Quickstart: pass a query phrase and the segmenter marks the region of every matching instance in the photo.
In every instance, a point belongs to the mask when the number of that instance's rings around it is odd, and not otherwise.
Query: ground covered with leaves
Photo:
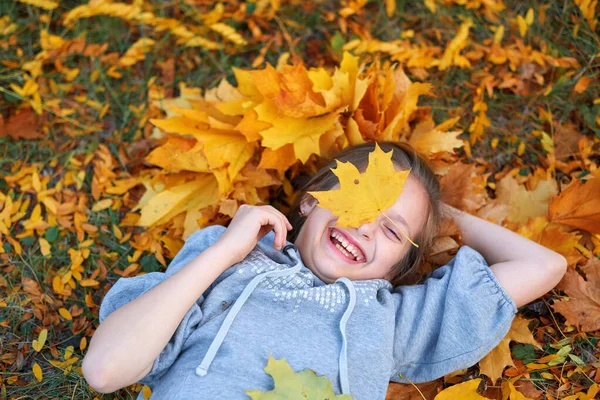
[[[506,227],[564,255],[570,267],[555,290],[522,308],[505,340],[477,365],[431,382],[414,385],[390,384],[389,399],[593,399],[597,397],[600,372],[598,343],[600,327],[600,115],[598,0],[527,3],[497,0],[349,1],[143,1],[8,0],[0,3],[0,269],[2,352],[0,359],[0,398],[104,398],[90,388],[81,373],[81,361],[98,321],[98,308],[106,291],[120,278],[163,270],[193,231],[211,224],[226,224],[241,204],[273,204],[285,214],[294,200],[297,187],[326,160],[347,146],[368,141],[407,141],[428,157],[442,183],[445,202]],[[452,258],[461,242],[459,232],[448,222],[443,227],[417,280]],[[141,389],[147,398],[150,388],[133,385],[105,398],[134,398]]]

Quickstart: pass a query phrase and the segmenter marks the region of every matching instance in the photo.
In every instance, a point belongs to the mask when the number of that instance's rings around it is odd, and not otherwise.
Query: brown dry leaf
[[[574,180],[568,188],[552,201],[549,208],[549,216],[550,220],[594,233],[600,233],[600,179],[588,179],[585,183],[580,180]]]
[[[585,275],[585,280],[576,270],[569,268],[557,288],[564,291],[569,298],[563,301],[555,302],[552,306],[554,310],[562,314],[567,320],[567,324],[578,326],[582,331],[591,332],[600,329],[600,260],[595,258],[591,258],[586,265],[581,268]]]
[[[494,383],[500,378],[505,367],[515,365],[512,359],[509,344],[512,340],[524,344],[531,344],[541,349],[540,344],[535,340],[528,327],[529,320],[524,319],[517,315],[513,321],[510,329],[506,336],[502,340],[499,345],[484,357],[479,363],[481,373],[488,376]]]
[[[414,386],[410,384],[405,384],[390,382],[386,396],[386,400],[396,400],[400,399],[405,400],[422,400],[424,395],[426,400],[433,400],[437,394],[439,390],[443,388],[443,379],[438,379],[438,380],[416,384]]]
[[[553,122],[554,131],[553,142],[554,140],[555,156],[558,159],[563,159],[577,154],[579,148],[578,144],[581,137],[580,133],[572,123],[568,121],[565,125],[561,125],[558,121]]]
[[[522,393],[518,391],[512,381],[508,380],[509,381],[503,381],[501,385],[502,390],[503,394],[503,398],[511,400],[534,400],[527,397]]]
[[[475,164],[468,164],[456,163],[450,167],[447,173],[440,179],[441,191],[441,197],[445,203],[462,210],[467,211],[474,211],[480,208],[486,203],[487,197],[485,189],[485,177],[476,174]]]
[[[27,139],[31,140],[38,139],[45,137],[45,133],[40,130],[45,121],[45,117],[40,117],[31,109],[26,109],[10,117],[6,121],[2,115],[0,115],[0,137],[4,137],[9,136],[14,139]]]

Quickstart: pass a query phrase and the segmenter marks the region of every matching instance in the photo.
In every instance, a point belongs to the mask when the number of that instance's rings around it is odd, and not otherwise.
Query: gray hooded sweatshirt
[[[468,246],[462,246],[450,263],[434,271],[423,284],[394,287],[385,279],[353,280],[341,277],[333,284],[324,283],[304,265],[296,248],[290,242],[281,252],[273,249],[274,232],[269,232],[245,259],[224,271],[187,312],[170,341],[154,362],[150,373],[139,381],[152,389],[152,399],[249,399],[244,390],[273,390],[273,379],[264,370],[269,356],[279,359],[284,358],[295,372],[308,368],[329,379],[336,394],[352,394],[355,400],[385,399],[389,381],[407,383],[399,374],[416,383],[430,381],[457,370],[472,366],[496,346],[507,333],[517,310],[516,305],[500,285],[482,255]],[[154,272],[132,278],[120,278],[104,297],[100,310],[100,323],[115,310],[167,279],[217,240],[226,228],[215,224],[191,235],[164,273]]]

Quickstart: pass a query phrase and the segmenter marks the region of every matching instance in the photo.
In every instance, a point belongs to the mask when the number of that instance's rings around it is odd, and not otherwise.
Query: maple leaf
[[[576,180],[550,204],[549,213],[550,220],[588,231],[591,233],[600,233],[600,179],[594,178],[586,181],[585,183],[580,180]]]
[[[202,151],[195,146],[197,140],[185,138],[174,135],[169,135],[166,143],[154,149],[151,153],[146,156],[145,161],[161,167],[167,171],[177,171],[184,170],[200,172],[210,172],[208,162]]]
[[[397,172],[391,159],[392,151],[386,153],[376,144],[374,151],[369,154],[369,162],[365,173],[361,174],[355,166],[350,162],[341,163],[338,159],[336,168],[330,170],[338,177],[340,184],[340,189],[336,190],[308,192],[319,201],[319,206],[328,209],[339,218],[336,224],[340,227],[357,227],[375,220],[381,213],[385,216],[408,238],[405,232],[396,225],[384,212],[396,202],[402,191],[410,170]],[[411,240],[412,245],[418,246]]]
[[[321,94],[314,91],[312,82],[305,67],[301,64],[292,66],[288,65],[284,66],[281,72],[276,70],[269,63],[264,70],[250,72],[257,89],[265,98],[273,102],[277,108],[278,112],[284,115],[297,118],[302,118],[324,114],[329,111],[325,107],[325,100]],[[330,76],[325,72],[328,78]]]
[[[497,347],[485,356],[479,363],[481,373],[488,376],[494,383],[500,378],[505,367],[515,365],[512,359],[509,344],[512,340],[525,344],[531,344],[541,349],[542,348],[539,344],[533,337],[528,327],[529,320],[524,319],[517,315],[513,321],[510,330]]]
[[[197,179],[164,190],[150,198],[145,205],[141,206],[141,216],[138,222],[138,226],[149,226],[162,223],[167,221],[178,214],[189,209],[199,209],[210,205],[217,204],[218,198],[218,190],[216,179],[210,174],[199,174]],[[141,200],[139,204],[143,204]]]
[[[346,107],[340,108],[322,116],[312,118],[308,119],[304,118],[295,118],[279,114],[274,103],[266,100],[254,109],[257,113],[260,121],[271,123],[271,127],[259,133],[263,137],[262,146],[276,150],[287,144],[293,144],[295,155],[305,164],[311,154],[320,154],[319,138],[333,128],[336,123],[338,123],[339,115]]]
[[[432,117],[428,116],[427,118],[416,126],[408,142],[419,152],[427,155],[444,151],[453,153],[455,148],[463,147],[464,143],[458,137],[463,131],[456,131],[446,132],[436,127]]]
[[[252,400],[304,400],[308,399],[315,400],[349,400],[353,398],[353,395],[337,395],[333,392],[333,388],[331,383],[326,376],[317,376],[315,372],[309,369],[304,369],[296,374],[284,358],[277,360],[270,356],[267,365],[264,369],[267,374],[271,375],[274,381],[274,389],[268,392],[264,392],[257,390],[245,390],[245,393],[250,396]]]
[[[564,291],[570,299],[566,301],[555,302],[552,306],[554,310],[565,316],[567,324],[571,325],[580,326],[582,331],[589,332],[600,329],[600,260],[595,258],[591,258],[586,265],[581,268],[585,275],[585,280],[575,269],[569,268],[557,288]]]
[[[445,203],[462,210],[467,211],[473,211],[478,209],[485,205],[488,199],[485,188],[486,184],[486,177],[476,173],[476,166],[472,164],[455,163],[449,168],[447,173],[440,179],[441,193],[441,197]]]
[[[509,214],[507,218],[511,222],[526,223],[528,218],[546,215],[548,211],[548,205],[552,197],[556,194],[557,190],[556,182],[554,180],[540,181],[534,190],[528,191],[524,186],[520,185],[511,175],[507,175],[498,182],[497,187],[497,200],[501,203],[509,205]]]

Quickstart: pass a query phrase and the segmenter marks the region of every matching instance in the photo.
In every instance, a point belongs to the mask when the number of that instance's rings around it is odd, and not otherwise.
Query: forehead
[[[396,214],[401,216],[405,219],[414,235],[416,233],[420,231],[420,227],[425,223],[426,215],[428,207],[429,197],[428,193],[422,183],[415,178],[409,175],[404,186],[401,194],[389,210]]]

